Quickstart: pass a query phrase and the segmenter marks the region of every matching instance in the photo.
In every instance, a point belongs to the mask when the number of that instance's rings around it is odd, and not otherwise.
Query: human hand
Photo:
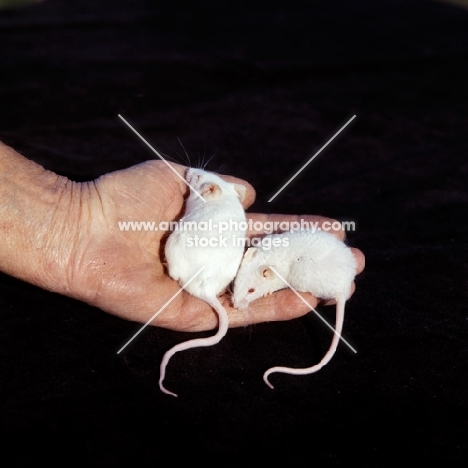
[[[119,230],[119,222],[154,222],[157,227],[159,223],[178,220],[183,212],[184,198],[189,190],[183,180],[186,168],[172,163],[172,169],[162,161],[154,160],[107,174],[94,181],[80,183],[74,182],[47,170],[0,142],[0,271],[48,290],[78,299],[124,319],[146,323],[180,290],[179,285],[168,276],[162,261],[166,232],[154,230]],[[231,327],[238,327],[260,322],[286,320],[306,314],[310,310],[291,290],[282,290],[270,296],[251,303],[249,308],[241,311],[233,308],[230,303],[230,296],[227,292],[220,298],[228,313]],[[217,314],[206,303],[182,290],[151,323],[158,326],[176,330],[193,331],[213,329],[217,327]],[[248,219],[254,221],[296,221],[299,216],[249,213]],[[243,207],[248,208],[255,200],[255,191],[247,182],[224,175],[226,180],[243,184],[247,188]],[[364,255],[354,248],[359,273],[364,267]],[[314,216],[300,216],[305,220],[321,223],[331,220]],[[306,293],[304,297],[314,307],[319,301]],[[341,238],[345,235],[340,230],[336,235]],[[248,232],[250,236],[262,234],[258,232]]]
[[[107,174],[92,182],[81,184],[81,213],[78,223],[73,258],[67,265],[66,277],[71,279],[67,286],[68,294],[121,318],[145,323],[179,291],[180,285],[169,277],[163,263],[164,240],[167,233],[163,231],[146,230],[119,230],[119,222],[154,222],[157,227],[162,222],[176,221],[182,214],[184,199],[188,192],[187,186],[164,162],[151,160],[124,170]],[[229,293],[223,294],[220,299],[229,316],[231,328],[267,321],[289,320],[306,314],[310,310],[291,290],[283,290],[251,303],[248,309],[240,311],[232,307]],[[217,326],[217,315],[207,303],[182,290],[155,318],[150,324],[170,329],[185,331],[197,331],[213,329]],[[303,216],[247,213],[247,218],[256,221],[294,221],[300,218],[320,224],[331,219],[315,216]],[[244,208],[248,208],[255,200],[255,191],[247,182],[228,176],[222,176],[227,180],[243,184],[248,189],[244,201]],[[353,249],[358,265],[357,274],[364,269],[364,256],[359,250]],[[319,300],[309,294],[303,294],[306,301],[315,308]],[[186,167],[174,164],[170,164],[183,178]],[[252,237],[261,233],[252,231],[247,234]],[[345,237],[343,231],[336,233],[339,238]]]

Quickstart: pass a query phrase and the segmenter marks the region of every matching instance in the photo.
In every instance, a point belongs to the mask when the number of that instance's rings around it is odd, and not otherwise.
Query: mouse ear
[[[253,247],[249,247],[246,251],[244,255],[244,260],[246,261],[250,261],[253,257],[256,252],[257,252],[257,248]]]
[[[209,182],[211,183],[206,183],[202,185],[200,192],[203,197],[207,200],[214,199],[219,197],[221,193],[221,189],[219,185],[214,183]]]
[[[272,269],[271,270],[270,266],[265,265],[261,267],[260,268],[260,272],[262,276],[266,279],[271,280],[276,276]]]
[[[234,186],[235,191],[238,193],[240,201],[243,202],[245,198],[246,192],[246,188],[244,185],[238,184],[233,184]]]

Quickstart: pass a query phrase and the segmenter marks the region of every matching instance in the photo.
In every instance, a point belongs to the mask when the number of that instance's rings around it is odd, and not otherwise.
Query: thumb
[[[229,324],[230,328],[244,326],[257,323],[276,321],[285,321],[294,319],[305,315],[311,311],[311,307],[315,308],[318,303],[318,299],[309,293],[299,293],[304,300],[301,300],[294,292],[289,289],[284,289],[252,302],[247,309],[243,310],[235,309],[231,307],[228,311],[230,321]]]

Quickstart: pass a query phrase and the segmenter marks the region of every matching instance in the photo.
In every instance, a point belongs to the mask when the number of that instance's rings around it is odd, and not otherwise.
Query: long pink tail
[[[171,357],[178,352],[198,347],[205,347],[214,345],[220,342],[222,338],[226,335],[228,328],[229,321],[227,313],[225,309],[217,298],[213,298],[204,299],[217,312],[219,321],[217,333],[211,337],[194,339],[183,342],[176,345],[165,353],[160,365],[160,373],[159,386],[162,392],[177,397],[178,395],[166,389],[163,384],[166,372],[166,368]]]
[[[339,298],[336,303],[336,318],[334,334],[329,349],[318,364],[305,368],[294,368],[277,366],[269,369],[264,373],[263,378],[264,382],[271,388],[274,389],[273,385],[269,382],[268,377],[273,373],[279,372],[294,375],[306,375],[314,373],[318,371],[330,361],[335,353],[340,339],[343,326],[346,300],[347,299]]]

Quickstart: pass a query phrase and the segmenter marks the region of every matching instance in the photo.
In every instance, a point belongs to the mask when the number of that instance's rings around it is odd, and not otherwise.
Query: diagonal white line
[[[322,148],[313,155],[292,177],[267,201],[271,202],[285,187],[291,183],[293,179],[297,177],[298,174],[304,170],[307,166],[319,153],[323,151],[323,149],[329,145],[333,139],[335,139],[337,135],[343,131],[345,127],[349,125],[356,117],[356,115],[354,115],[339,131],[335,133],[335,135],[331,138],[329,140],[326,144],[322,146]]]
[[[351,345],[339,334],[336,331],[315,309],[315,308],[310,305],[288,282],[271,266],[270,265],[271,270],[301,299],[302,303],[303,301],[325,324],[337,335],[338,335],[341,340],[355,353],[357,353],[357,350]]]
[[[137,136],[169,167],[186,185],[194,191],[199,198],[206,202],[206,200],[178,173],[167,161],[144,137],[121,115],[119,113],[118,116]]]
[[[124,349],[126,348],[129,343],[135,339],[137,335],[141,333],[154,319],[159,314],[186,288],[187,285],[193,281],[206,266],[203,266],[190,280],[186,282],[184,286],[180,289],[161,307],[132,337],[117,353],[118,355]]]

